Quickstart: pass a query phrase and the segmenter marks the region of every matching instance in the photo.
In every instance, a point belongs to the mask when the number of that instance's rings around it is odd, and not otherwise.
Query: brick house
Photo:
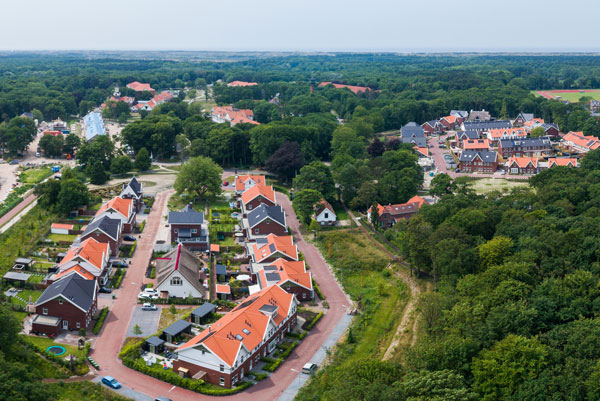
[[[133,199],[135,208],[138,213],[141,211],[143,204],[143,184],[137,180],[134,175],[127,184],[123,183],[122,193],[121,191],[120,197],[124,199]]]
[[[581,132],[575,132],[571,131],[565,135],[562,139],[562,144],[568,148],[578,153],[586,153],[592,150],[600,148],[600,138],[593,136],[586,136]]]
[[[248,212],[246,217],[242,219],[242,224],[244,235],[250,240],[267,236],[267,235],[272,234],[280,236],[288,234],[285,214],[280,205],[270,206],[262,204],[255,209]]]
[[[298,260],[298,253],[297,246],[293,244],[293,239],[290,235],[282,236],[278,236],[271,234],[264,238],[259,238],[254,242],[247,242],[246,244],[247,252],[250,258],[250,262],[257,263],[268,263],[273,262],[279,258],[283,258],[290,261],[294,261]]]
[[[268,287],[272,285],[278,285],[289,293],[293,293],[299,301],[308,301],[314,299],[314,294],[311,273],[306,271],[305,265],[304,261],[290,261],[280,258],[271,263],[261,264],[253,263],[250,268],[254,285],[249,287],[250,294]]]
[[[576,158],[549,158],[548,161],[548,168],[551,168],[557,166],[578,167],[578,159]]]
[[[257,208],[259,205],[264,204],[268,206],[276,206],[276,197],[275,192],[272,186],[268,186],[261,184],[257,184],[242,193],[241,200],[241,207],[244,214],[252,210]]]
[[[244,378],[246,374],[256,367],[261,358],[270,354],[283,339],[286,332],[290,332],[296,323],[298,302],[293,294],[289,294],[278,286],[274,285],[249,296],[246,300],[192,339],[176,349],[178,357],[173,363],[173,370],[178,373],[216,385],[231,388]]]
[[[87,280],[77,275],[71,275],[53,283],[44,291],[35,304],[36,315],[32,322],[32,332],[55,336],[62,330],[77,330],[88,327],[97,308],[97,295],[98,285],[95,280]]]
[[[378,215],[377,222],[381,228],[389,228],[394,226],[398,221],[410,218],[417,213],[423,204],[427,203],[427,201],[419,196],[417,195],[409,199],[406,203],[398,204],[391,204],[384,206],[377,204]],[[372,207],[367,210],[368,221],[371,221]]]
[[[469,113],[467,120],[470,121],[489,121],[491,120],[491,116],[489,112],[484,110],[479,111],[471,110]]]
[[[195,211],[189,203],[182,211],[178,212],[171,211],[168,215],[168,224],[170,228],[170,243],[180,243],[192,250],[205,251],[209,249],[209,236],[207,224],[204,221],[204,213]]]
[[[498,153],[502,155],[502,157],[506,159],[515,156],[519,157],[523,156],[530,157],[536,156],[540,157],[545,153],[549,153],[554,150],[549,138],[545,137],[540,137],[538,138],[526,138],[515,140],[514,139],[500,140],[498,149]]]
[[[527,131],[523,128],[503,128],[501,129],[490,129],[487,133],[487,138],[489,139],[492,146],[498,146],[501,140],[514,139],[521,139],[527,137]]]
[[[532,113],[526,113],[520,112],[513,122],[513,126],[516,127],[522,127],[526,124],[525,123],[530,121],[534,119],[534,114]]]
[[[423,129],[426,136],[430,136],[442,132],[443,127],[439,120],[430,120],[420,125]]]
[[[463,146],[464,141],[471,140],[475,140],[480,139],[479,133],[476,131],[458,131],[456,134],[456,138],[458,147],[462,148]]]
[[[451,116],[446,116],[441,118],[439,121],[442,126],[444,131],[457,129],[460,125],[462,121],[457,116],[449,115]]]
[[[323,199],[314,205],[314,217],[317,222],[322,226],[332,226],[336,224],[337,218],[334,208],[324,199]]]
[[[157,281],[155,287],[161,296],[181,298],[207,298],[208,293],[207,276],[202,270],[202,265],[199,259],[190,251],[180,243],[176,248],[156,260],[156,271]]]
[[[496,171],[498,164],[498,154],[494,151],[474,151],[463,151],[459,160],[459,166],[462,172],[466,172],[468,173],[473,172],[492,173]]]
[[[249,189],[253,186],[258,184],[262,185],[266,185],[266,180],[264,175],[252,175],[249,174],[245,175],[235,175],[235,190],[238,195],[240,195],[244,192]]]
[[[462,142],[462,147],[464,151],[474,150],[475,151],[489,151],[490,149],[490,143],[488,139],[467,139]]]
[[[494,120],[490,121],[465,121],[460,128],[464,131],[477,131],[481,135],[485,133],[492,129],[504,129],[513,127],[511,121],[505,120]]]
[[[132,233],[136,223],[136,210],[133,199],[125,199],[120,197],[116,197],[102,205],[96,214],[94,220],[107,216],[111,218],[121,220],[122,224],[122,231],[125,233]]]
[[[111,249],[111,253],[113,256],[117,256],[122,242],[122,222],[118,219],[113,219],[107,216],[104,216],[95,220],[86,226],[84,231],[80,236],[80,240],[84,241],[89,238],[93,238],[97,241],[103,243],[108,243]]]
[[[506,162],[505,167],[509,174],[528,175],[532,175],[536,174],[540,171],[540,167],[538,165],[538,159],[534,158],[526,157],[512,157]]]
[[[552,137],[555,138],[559,137],[559,128],[557,124],[553,123],[545,123],[541,125],[544,129],[545,134],[544,135],[548,137]]]
[[[105,285],[108,280],[112,269],[109,262],[111,251],[110,244],[98,241],[91,236],[80,243],[75,243],[70,247],[65,256],[58,264],[58,271],[51,280],[56,281],[63,277],[72,273],[76,273],[81,276],[81,269],[85,270],[85,278],[95,278],[100,285]]]

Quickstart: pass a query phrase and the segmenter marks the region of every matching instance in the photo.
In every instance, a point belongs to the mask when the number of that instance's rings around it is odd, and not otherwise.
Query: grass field
[[[74,241],[77,236],[78,235],[58,234],[49,234],[47,238],[55,242],[63,241],[67,241],[71,242]]]
[[[472,180],[470,186],[479,194],[484,194],[496,190],[502,191],[509,190],[513,188],[522,187],[528,187],[529,185],[527,181],[502,179],[484,178],[486,179],[480,179]]]
[[[171,314],[170,308],[162,308],[161,314],[158,327],[158,332],[163,330],[170,325],[179,320],[185,318],[191,314],[191,312],[197,308],[197,306],[192,307],[177,309],[175,314]],[[152,333],[145,333],[146,336]]]
[[[571,103],[578,102],[580,98],[584,96],[591,98],[595,100],[600,100],[600,89],[587,89],[583,90],[554,90],[532,91],[536,96],[540,96],[552,99],[562,100],[566,100]],[[558,95],[561,98],[557,99]]]
[[[53,173],[49,167],[42,167],[44,168],[30,169],[24,171],[21,175],[21,181],[28,184],[36,184],[49,177]]]

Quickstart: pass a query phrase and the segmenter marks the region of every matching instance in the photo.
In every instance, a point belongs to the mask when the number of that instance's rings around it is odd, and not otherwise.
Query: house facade
[[[125,233],[132,233],[136,224],[136,210],[134,206],[134,199],[125,199],[120,197],[116,197],[111,200],[103,204],[95,215],[94,220],[99,219],[105,216],[115,219],[119,219],[122,224],[122,231]]]
[[[135,175],[126,185],[124,182],[122,191],[120,197],[124,199],[132,199],[137,213],[141,211],[143,204],[143,184],[136,179]]]
[[[57,265],[58,269],[55,280],[68,270],[72,271],[77,265],[86,271],[89,276],[93,276],[101,285],[105,285],[111,272],[111,266],[109,262],[111,251],[110,245],[107,243],[100,242],[93,238],[89,238],[79,243],[75,243],[70,247],[65,256]]]
[[[378,204],[377,207],[378,214],[377,223],[381,228],[389,228],[394,226],[398,221],[410,218],[416,214],[419,210],[427,201],[419,196],[417,195],[402,204],[391,204],[384,206]],[[368,209],[367,214],[369,221],[372,221],[372,207]]]
[[[270,206],[261,203],[256,209],[250,210],[247,214],[246,218],[243,218],[242,223],[243,230],[246,237],[250,240],[252,240],[272,234],[279,236],[286,235],[288,234],[285,214],[280,205]]]
[[[62,330],[78,330],[89,326],[93,315],[97,309],[97,294],[98,286],[96,280],[86,280],[77,275],[71,275],[53,283],[44,291],[35,304],[35,310],[37,315],[32,321],[32,332],[55,336]]]
[[[202,270],[202,265],[199,259],[190,251],[180,243],[177,247],[156,260],[156,268],[157,282],[155,287],[162,297],[169,298],[185,298],[189,297],[206,299],[208,294],[207,276]]]
[[[498,154],[494,151],[475,151],[471,150],[469,151],[463,151],[459,159],[459,167],[462,172],[470,173],[471,172],[492,173],[496,171],[498,164]]]
[[[177,373],[186,372],[189,377],[200,379],[212,384],[229,388],[235,385],[247,375],[259,362],[261,357],[269,355],[283,339],[285,334],[291,331],[296,323],[298,302],[295,297],[277,286],[271,286],[250,296],[248,300],[239,305],[212,325],[176,350],[178,357],[173,363],[173,370]]]
[[[538,159],[529,157],[511,157],[506,163],[506,169],[509,174],[524,175],[532,175],[536,174],[540,171],[540,167],[538,164]]]
[[[322,199],[321,201],[314,205],[314,216],[316,221],[322,226],[331,226],[335,225],[337,221],[337,217],[334,209],[326,200]]]
[[[297,246],[293,244],[293,239],[290,235],[282,236],[278,236],[271,234],[263,238],[259,238],[254,242],[246,242],[247,253],[250,258],[250,261],[256,263],[269,263],[281,258],[290,261],[298,260],[298,253]]]
[[[118,219],[113,219],[107,216],[104,216],[99,219],[95,219],[92,223],[88,224],[79,238],[83,241],[92,238],[101,243],[108,243],[110,247],[112,256],[117,256],[122,242],[122,222]]]
[[[269,206],[276,206],[276,197],[275,192],[272,186],[268,186],[261,184],[257,184],[242,193],[241,200],[241,207],[243,213],[247,213],[250,211],[255,209],[262,204]]]
[[[295,295],[297,300],[302,302],[314,299],[314,293],[311,273],[307,272],[304,261],[290,261],[280,258],[271,263],[261,264],[251,264],[252,281],[257,284],[248,288],[251,294],[273,285],[278,285],[287,292]]]
[[[513,122],[513,126],[517,127],[521,127],[525,125],[525,123],[530,121],[534,119],[534,114],[530,113],[525,113],[521,112],[515,119]]]
[[[510,139],[500,141],[498,148],[498,153],[502,155],[503,158],[509,158],[514,156],[521,157],[532,157],[536,156],[539,157],[554,150],[549,138],[545,137],[540,137],[538,138],[525,138],[516,140]]]
[[[235,190],[238,195],[240,195],[255,185],[266,185],[266,180],[264,175],[252,175],[249,174],[245,175],[235,175]]]
[[[565,135],[562,139],[562,145],[575,152],[580,153],[586,153],[592,150],[600,148],[600,138],[592,136],[587,136],[583,135],[583,132],[575,132],[571,131]]]
[[[443,128],[443,125],[438,121],[440,120],[433,120],[423,123],[421,126],[423,129],[426,136],[430,136],[442,132]]]
[[[204,213],[195,211],[191,205],[186,205],[182,211],[178,212],[169,211],[168,218],[168,224],[170,228],[170,243],[180,243],[192,250],[205,251],[209,249],[209,238],[208,227],[204,220]]]

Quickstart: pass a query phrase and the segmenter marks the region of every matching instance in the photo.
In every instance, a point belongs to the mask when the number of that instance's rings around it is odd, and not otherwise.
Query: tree
[[[432,196],[436,196],[440,197],[447,194],[452,194],[456,190],[456,186],[453,182],[451,177],[448,174],[442,173],[437,175],[432,179],[429,192]]]
[[[27,146],[31,143],[35,136],[37,131],[34,121],[25,117],[13,117],[10,121],[0,124],[0,146],[10,153],[15,154],[19,152],[23,152]]]
[[[124,155],[120,155],[115,157],[111,162],[111,167],[110,169],[111,173],[119,175],[120,174],[124,174],[132,170],[133,164],[129,156]]]
[[[374,204],[377,198],[377,189],[375,183],[371,181],[364,181],[360,187],[355,197],[351,200],[350,205],[352,209],[359,210],[365,210],[369,207]]]
[[[514,245],[512,239],[504,236],[497,236],[483,244],[481,244],[478,248],[480,262],[483,269],[489,268],[489,267],[502,264],[511,253]]]
[[[151,160],[150,155],[148,151],[145,147],[142,147],[138,152],[135,159],[134,165],[137,170],[142,171],[147,171],[151,166],[152,161]]]
[[[42,207],[46,209],[50,209],[56,205],[61,188],[61,181],[51,179],[37,185],[34,191],[38,198],[38,204]]]
[[[443,299],[442,295],[436,292],[427,292],[420,295],[417,305],[417,310],[425,323],[427,332],[431,333],[438,325],[443,315],[442,310]]]
[[[108,135],[99,135],[91,142],[87,142],[82,145],[76,155],[76,157],[80,164],[87,166],[91,159],[99,160],[106,171],[110,168],[110,163],[114,155],[114,144],[111,140]]]
[[[139,325],[140,324],[135,324],[133,329],[133,333],[137,336],[139,336],[143,334],[143,331]]]
[[[367,148],[367,152],[371,158],[379,157],[380,156],[384,153],[385,149],[384,143],[376,137]]]
[[[303,155],[297,142],[284,142],[279,148],[278,150],[269,157],[265,164],[265,169],[270,172],[276,175],[286,182],[290,181],[298,171],[305,163]]]
[[[48,156],[53,157],[57,157],[61,156],[64,146],[64,142],[62,134],[60,135],[45,135],[39,140],[39,145],[43,152]]]
[[[333,201],[335,194],[335,184],[329,167],[323,163],[318,161],[314,161],[309,164],[302,167],[299,173],[293,181],[293,183],[295,190],[312,189],[319,191],[327,201]]]
[[[37,120],[38,125],[40,123],[44,120],[42,112],[38,109],[34,108],[31,113],[34,120]]]
[[[180,193],[186,192],[201,199],[208,197],[218,196],[221,192],[221,181],[223,170],[210,158],[203,156],[191,158],[180,166],[181,168],[173,187]]]
[[[410,176],[399,171],[392,171],[386,174],[378,181],[377,188],[379,195],[380,204],[393,204],[406,202],[412,196],[416,194],[417,190],[417,186]]]
[[[545,132],[544,128],[540,126],[533,128],[530,134],[531,137],[539,137],[544,136]]]
[[[171,305],[169,309],[170,313],[173,315],[175,315],[177,312],[177,310],[174,304],[171,304]]]
[[[61,181],[61,188],[57,198],[57,210],[63,214],[67,214],[71,211],[79,207],[87,204],[89,199],[88,187],[81,181],[75,178],[64,179],[64,177]]]
[[[408,373],[404,379],[401,387],[406,397],[406,401],[423,401],[427,400],[442,401],[476,401],[477,395],[468,388],[462,376],[450,370],[429,371],[425,370],[423,371]]]
[[[473,388],[481,397],[483,401],[503,399],[512,395],[519,386],[527,380],[536,378],[548,362],[549,350],[536,339],[530,339],[512,334],[498,342],[490,349],[482,351],[479,357],[475,358],[472,363],[473,381]]]
[[[592,150],[587,153],[581,162],[581,168],[589,171],[596,170],[600,170],[600,149]]]
[[[70,134],[65,138],[64,142],[64,146],[63,151],[68,154],[73,154],[75,150],[79,148],[81,144],[80,138],[76,135],[74,134]]]
[[[102,185],[107,181],[108,177],[102,164],[100,160],[94,159],[90,159],[90,160],[85,170],[88,177],[90,177],[90,183],[97,185]]]
[[[293,201],[293,206],[300,218],[303,223],[308,226],[311,220],[312,215],[314,210],[314,205],[318,202],[323,198],[322,194],[318,191],[313,189],[305,189],[295,193]]]
[[[377,227],[378,225],[378,220],[380,216],[379,211],[379,206],[376,202],[371,205],[370,222],[374,227]]]
[[[182,134],[178,134],[180,135],[177,135],[175,141],[176,141],[177,149],[178,153],[180,154],[180,158],[183,160],[187,151],[191,144],[189,140],[186,135]]]

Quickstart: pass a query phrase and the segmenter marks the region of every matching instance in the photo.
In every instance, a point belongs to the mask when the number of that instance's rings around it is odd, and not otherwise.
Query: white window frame
[[[48,315],[48,309],[46,308],[42,308],[42,314],[44,315]]]
[[[170,285],[175,286],[182,286],[183,284],[183,280],[178,276],[173,276],[170,281]]]
[[[224,377],[220,377],[219,380],[219,385],[221,386],[225,386],[225,379]]]

